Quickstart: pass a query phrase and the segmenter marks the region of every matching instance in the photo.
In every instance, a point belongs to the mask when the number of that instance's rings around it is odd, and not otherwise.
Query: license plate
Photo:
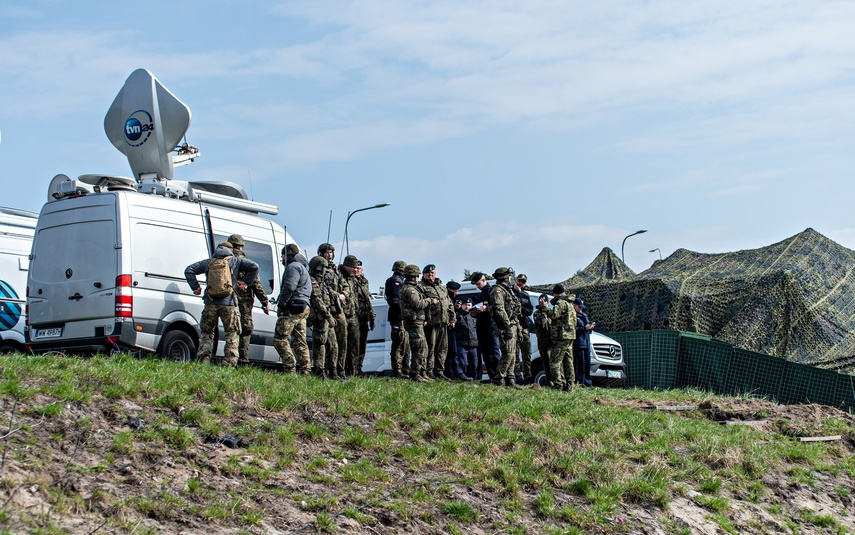
[[[62,327],[56,327],[58,328],[39,329],[35,329],[33,337],[34,339],[57,338],[62,336]]]
[[[621,371],[617,370],[606,370],[606,374],[607,378],[620,378],[623,376],[622,375]]]

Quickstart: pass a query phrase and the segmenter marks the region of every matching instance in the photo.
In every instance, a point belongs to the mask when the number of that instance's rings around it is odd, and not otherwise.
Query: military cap
[[[492,275],[497,280],[509,278],[512,273],[510,269],[506,267],[498,267]]]
[[[323,243],[318,247],[317,254],[322,255],[324,252],[329,251],[335,251],[335,249],[333,245],[329,243]]]
[[[465,297],[462,299],[462,303],[465,304],[472,304],[473,301],[472,301],[471,297]]]
[[[343,264],[344,266],[349,267],[358,267],[359,263],[358,258],[353,255],[347,255],[344,259]]]
[[[419,267],[413,264],[409,264],[403,269],[403,274],[408,277],[418,277],[421,272]]]
[[[232,244],[236,246],[244,246],[245,244],[243,239],[241,235],[237,234],[233,234],[228,237],[228,241]]]
[[[326,268],[327,262],[325,258],[319,255],[313,257],[309,262],[309,267],[311,271],[316,271],[319,269]]]
[[[449,281],[446,285],[447,288],[453,290],[459,290],[461,286],[462,285],[458,282],[454,281]]]
[[[223,241],[218,244],[218,247],[225,247],[229,249],[232,249],[233,247],[232,243],[228,241]]]
[[[577,305],[581,308],[584,309],[586,308],[582,299],[578,297],[576,297],[572,302],[572,304]]]
[[[433,264],[426,264],[422,270],[422,273],[425,273],[430,271],[434,271],[436,270],[436,266]]]
[[[473,284],[477,282],[482,279],[485,275],[481,272],[475,271],[477,272],[472,273],[470,277],[470,280]]]
[[[300,253],[299,247],[295,244],[292,243],[282,248],[282,254],[289,256],[295,256]]]
[[[539,296],[539,300],[544,300],[548,301],[550,296],[548,294],[544,293],[543,293]]]
[[[565,288],[560,284],[556,284],[553,288],[552,292],[554,296],[555,295],[562,294],[565,292]]]
[[[524,274],[519,274],[518,276],[517,274],[516,280],[527,282],[527,276]]]
[[[398,260],[393,263],[392,267],[392,271],[394,272],[399,271],[403,271],[406,266],[407,266],[406,262],[402,260]]]

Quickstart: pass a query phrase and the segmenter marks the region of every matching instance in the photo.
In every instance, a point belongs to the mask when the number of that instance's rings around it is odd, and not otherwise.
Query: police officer
[[[321,256],[315,256],[309,262],[309,272],[312,283],[312,293],[310,303],[310,310],[306,324],[312,328],[312,353],[313,365],[312,369],[314,374],[324,379],[328,378],[338,378],[334,368],[328,376],[326,357],[328,351],[334,355],[337,351],[337,345],[333,328],[335,320],[331,310],[332,305],[330,295],[325,286],[324,277],[327,261]]]
[[[393,275],[385,280],[384,295],[388,305],[387,320],[391,327],[391,349],[390,356],[393,375],[398,378],[407,378],[409,374],[409,351],[408,338],[403,327],[403,319],[401,314],[400,293],[405,281],[403,271],[407,264],[401,260],[393,262],[392,269]]]
[[[426,321],[425,311],[429,306],[438,304],[438,299],[428,297],[418,281],[420,271],[418,266],[411,264],[406,266],[403,272],[405,279],[405,283],[400,293],[400,298],[404,327],[409,338],[409,344],[412,354],[410,365],[410,379],[419,382],[429,382],[425,377],[426,370],[427,344],[424,328]]]
[[[312,286],[307,267],[308,262],[295,243],[282,248],[282,260],[286,267],[282,279],[277,304],[277,320],[274,337],[274,345],[282,361],[282,368],[285,373],[297,372],[307,376],[310,371],[310,358],[307,342],[307,321],[312,290]]]
[[[492,384],[512,387],[516,386],[514,374],[516,360],[518,321],[520,310],[520,301],[513,293],[510,286],[511,269],[501,266],[494,271],[493,276],[497,282],[491,289],[489,299],[489,311],[496,331],[499,337],[501,349],[501,357]]]
[[[238,342],[240,330],[240,322],[237,298],[234,292],[224,298],[209,297],[207,287],[203,300],[205,304],[200,321],[201,336],[197,360],[208,363],[213,350],[213,337],[219,321],[222,320],[225,335],[225,358],[228,365],[236,366],[238,362]],[[246,289],[257,277],[259,265],[248,259],[234,256],[229,242],[221,242],[211,258],[202,260],[188,266],[185,270],[185,277],[195,296],[202,293],[201,286],[196,276],[208,272],[209,265],[213,259],[226,259],[231,273],[231,284],[233,288]],[[240,273],[244,273],[243,278],[239,278]]]
[[[344,310],[344,302],[345,296],[342,292],[342,282],[340,274],[334,265],[335,249],[333,245],[328,243],[323,243],[318,248],[317,254],[325,258],[327,265],[324,275],[325,287],[330,294],[331,302],[331,311],[335,321],[334,330],[337,347],[337,351],[330,351],[327,355],[328,374],[331,366],[335,372],[335,376],[341,379],[346,379],[345,366],[347,351],[347,320]]]
[[[237,364],[244,365],[249,363],[249,349],[251,334],[254,328],[252,313],[255,296],[259,299],[265,314],[269,314],[269,300],[261,281],[260,276],[257,276],[253,284],[243,290],[236,289],[240,317],[241,331],[238,349],[239,355]],[[232,244],[233,253],[237,257],[245,257],[244,248],[245,243],[241,235],[231,234],[227,241]]]
[[[530,296],[525,289],[527,282],[527,276],[524,274],[518,274],[513,289],[514,293],[520,301],[521,311],[519,318],[518,343],[518,352],[520,356],[520,361],[521,367],[517,371],[517,376],[521,377],[523,384],[527,384],[532,381],[531,360],[531,351],[530,332],[534,326],[531,316],[534,310]]]
[[[552,379],[552,387],[567,390],[571,390],[575,381],[575,376],[573,364],[572,346],[576,335],[576,318],[572,303],[574,295],[566,296],[564,287],[560,284],[556,284],[553,289],[552,309],[548,314],[552,324],[551,329],[552,346],[550,350],[550,364]]]

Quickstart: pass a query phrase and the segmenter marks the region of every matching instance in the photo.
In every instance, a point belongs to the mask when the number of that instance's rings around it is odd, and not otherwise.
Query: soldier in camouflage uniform
[[[518,352],[520,356],[519,363],[522,366],[517,371],[517,376],[521,378],[523,384],[528,384],[532,382],[530,333],[534,326],[531,316],[533,312],[533,306],[529,295],[525,288],[527,284],[527,276],[523,274],[516,275],[516,282],[512,288],[514,293],[520,301],[521,311],[519,318],[518,343]]]
[[[398,378],[407,378],[410,374],[408,337],[403,326],[403,319],[401,315],[400,292],[405,281],[403,271],[407,264],[402,259],[394,262],[392,267],[393,275],[385,281],[384,295],[388,305],[387,319],[391,328],[391,347],[390,356],[393,375]]]
[[[206,290],[203,300],[205,305],[200,320],[201,336],[197,360],[208,363],[213,350],[213,339],[219,320],[223,322],[225,345],[225,363],[236,366],[238,362],[238,341],[240,330],[240,322],[237,298],[234,292],[224,298],[211,298]],[[258,264],[248,259],[234,256],[229,242],[222,242],[215,251],[212,258],[226,258],[230,268],[233,288],[246,289],[258,276]],[[194,294],[199,295],[203,292],[196,276],[208,272],[209,258],[192,264],[185,269],[185,277]],[[238,277],[238,273],[244,273],[243,279]]]
[[[252,313],[255,296],[259,299],[265,314],[269,314],[269,302],[268,297],[262,285],[260,277],[256,277],[255,282],[249,287],[244,290],[236,290],[240,315],[241,331],[238,350],[239,354],[238,363],[242,365],[249,364],[249,349],[251,334],[254,328]],[[228,242],[232,244],[232,249],[235,256],[240,257],[246,257],[243,248],[245,243],[241,235],[234,234],[228,237]]]
[[[277,319],[274,337],[274,345],[282,361],[282,370],[286,373],[296,372],[305,375],[309,374],[311,364],[307,341],[307,320],[311,300],[312,286],[307,267],[308,262],[295,243],[282,248],[282,260],[286,267],[283,274],[277,304]]]
[[[357,354],[359,350],[359,324],[357,316],[357,282],[355,273],[358,268],[358,259],[353,255],[347,255],[339,269],[341,293],[345,296],[343,306],[346,322],[347,351],[344,366],[345,371],[348,376],[356,376],[361,370],[356,369]]]
[[[426,369],[427,343],[424,330],[425,320],[425,309],[429,306],[438,304],[438,299],[427,297],[423,289],[418,282],[418,278],[420,271],[418,266],[411,264],[404,268],[405,283],[400,293],[400,301],[404,326],[409,338],[409,345],[412,353],[410,365],[410,378],[415,381],[422,382],[429,382],[424,376]]]
[[[312,291],[309,316],[306,324],[312,328],[312,343],[313,373],[324,379],[328,378],[326,357],[328,348],[331,354],[337,354],[337,345],[333,328],[335,324],[335,320],[331,310],[332,303],[330,294],[325,286],[324,277],[327,261],[321,256],[315,256],[309,262],[309,270],[312,283]],[[330,378],[337,377],[334,368],[329,375]]]
[[[347,352],[347,320],[344,310],[344,302],[345,296],[342,291],[342,278],[335,266],[334,260],[335,256],[333,244],[323,243],[318,248],[318,255],[323,256],[327,261],[327,266],[324,275],[325,287],[330,294],[331,302],[331,311],[335,320],[334,327],[335,340],[337,344],[337,350],[333,351],[330,347],[327,355],[327,364],[328,374],[334,378],[346,379],[345,364]]]
[[[575,294],[565,295],[565,288],[559,284],[554,286],[553,291],[552,309],[548,314],[552,324],[551,329],[552,346],[550,350],[550,364],[552,379],[552,387],[571,391],[575,382],[575,374],[573,364],[572,346],[576,335],[576,315],[572,304]]]
[[[492,383],[496,385],[516,386],[514,373],[516,361],[517,342],[519,325],[518,319],[520,312],[520,302],[511,289],[509,280],[512,273],[509,268],[500,267],[492,274],[497,282],[490,290],[488,311],[489,311],[499,338],[501,347],[501,357]]]
[[[444,373],[445,367],[445,362],[448,349],[448,327],[453,326],[456,318],[453,302],[449,299],[447,290],[440,279],[436,277],[436,267],[432,263],[423,267],[421,284],[426,296],[437,300],[436,304],[429,306],[425,312],[426,317],[425,334],[428,350],[426,366],[427,378],[444,379],[451,379]]]
[[[549,296],[546,294],[541,294],[538,301],[538,305],[534,313],[534,324],[538,350],[540,354],[540,360],[546,379],[546,384],[551,385],[553,381],[550,366],[550,351],[552,343],[550,332],[551,325],[551,321],[549,317]]]
[[[356,284],[356,295],[357,317],[359,325],[359,332],[358,349],[354,365],[356,375],[364,376],[363,369],[364,360],[366,352],[368,332],[374,330],[376,314],[371,303],[371,298],[368,279],[363,276],[363,270],[362,261],[359,261],[357,270],[355,274]]]

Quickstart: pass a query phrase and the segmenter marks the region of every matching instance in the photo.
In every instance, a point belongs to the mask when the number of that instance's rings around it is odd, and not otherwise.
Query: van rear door
[[[60,331],[65,323],[102,318],[113,318],[115,314],[115,289],[118,272],[118,245],[116,237],[115,204],[109,204],[43,214],[36,232],[29,282],[30,299],[29,324],[37,330],[31,332],[31,339],[76,337],[75,333]]]

